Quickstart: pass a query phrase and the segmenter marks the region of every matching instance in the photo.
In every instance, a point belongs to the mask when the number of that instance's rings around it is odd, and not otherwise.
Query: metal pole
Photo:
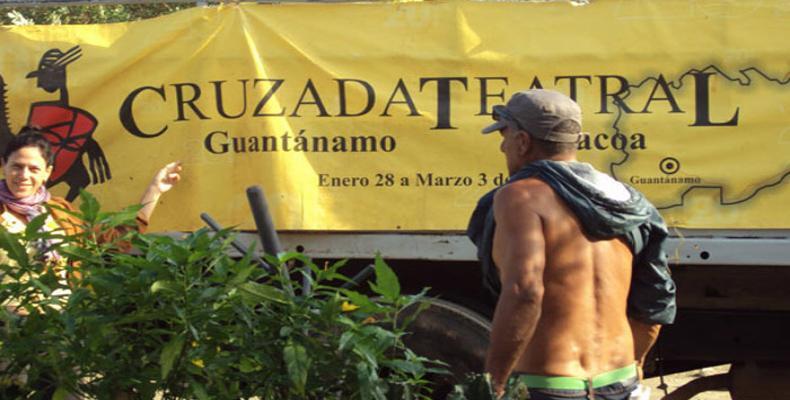
[[[247,189],[247,194],[250,205],[263,248],[265,253],[277,256],[282,250],[277,233],[262,190],[259,186],[252,186]],[[302,265],[302,295],[309,296],[312,292],[312,272],[308,265]]]
[[[247,189],[247,196],[260,239],[263,247],[264,253],[277,257],[282,250],[282,248],[269,211],[262,189],[258,186],[252,186]],[[291,284],[288,268],[284,265],[279,267],[283,282],[282,283],[284,288],[290,295],[294,296],[294,290]],[[303,294],[310,291],[309,284],[306,292],[304,282],[303,281]]]
[[[222,231],[222,228],[211,216],[206,213],[201,213],[200,217],[210,228],[216,232]],[[252,260],[262,267],[269,273],[273,273],[273,268],[269,265],[262,259],[256,255],[255,255],[253,250]],[[247,250],[243,246],[236,238],[230,243],[237,251],[243,255],[247,255]]]
[[[282,248],[269,211],[262,189],[258,186],[252,186],[247,189],[247,196],[264,252],[271,255],[277,256],[282,250]]]
[[[362,283],[370,278],[373,273],[374,273],[375,269],[374,265],[368,265],[353,277],[352,277],[350,282],[347,282],[342,285],[341,288],[348,289],[358,286]]]

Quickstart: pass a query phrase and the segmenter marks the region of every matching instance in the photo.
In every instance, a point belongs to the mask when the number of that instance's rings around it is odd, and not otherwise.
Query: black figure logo
[[[77,197],[80,190],[91,184],[103,183],[111,178],[110,168],[102,149],[92,136],[98,125],[96,118],[88,112],[70,105],[67,84],[66,66],[82,57],[80,46],[75,46],[64,52],[58,49],[50,49],[44,53],[36,70],[29,73],[26,77],[37,79],[37,86],[48,93],[59,93],[59,100],[32,103],[26,124],[39,127],[52,145],[55,156],[54,169],[46,186],[50,187],[65,182],[69,187],[66,199],[70,201]],[[5,98],[5,86],[0,76],[0,153],[4,148],[12,135],[8,122]],[[89,160],[90,176],[83,161],[83,156],[86,152]]]

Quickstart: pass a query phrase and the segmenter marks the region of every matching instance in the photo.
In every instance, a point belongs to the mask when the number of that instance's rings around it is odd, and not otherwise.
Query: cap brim
[[[499,121],[496,121],[492,124],[482,129],[481,132],[483,134],[488,134],[490,133],[499,131],[507,126],[506,122],[501,120],[497,120]]]

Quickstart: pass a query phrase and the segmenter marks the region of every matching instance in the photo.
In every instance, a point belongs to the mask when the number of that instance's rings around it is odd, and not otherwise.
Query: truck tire
[[[434,360],[439,360],[447,364],[446,368],[450,371],[452,375],[433,375],[428,378],[435,384],[433,398],[443,399],[452,389],[453,385],[462,381],[467,374],[483,372],[491,327],[490,322],[479,314],[464,307],[444,300],[431,298],[426,301],[431,305],[419,314],[406,330],[410,333],[404,338],[405,344],[418,355]]]

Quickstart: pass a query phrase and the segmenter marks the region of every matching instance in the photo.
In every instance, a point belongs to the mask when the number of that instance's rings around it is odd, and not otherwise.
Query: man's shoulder
[[[542,180],[536,177],[530,177],[508,183],[499,189],[495,196],[494,200],[495,202],[499,199],[512,198],[530,198],[534,199],[547,196],[551,196],[554,192],[551,186]]]
[[[498,190],[494,197],[494,209],[502,209],[516,208],[528,210],[538,211],[546,201],[551,199],[554,195],[554,191],[548,184],[537,178],[527,178],[509,183]]]

